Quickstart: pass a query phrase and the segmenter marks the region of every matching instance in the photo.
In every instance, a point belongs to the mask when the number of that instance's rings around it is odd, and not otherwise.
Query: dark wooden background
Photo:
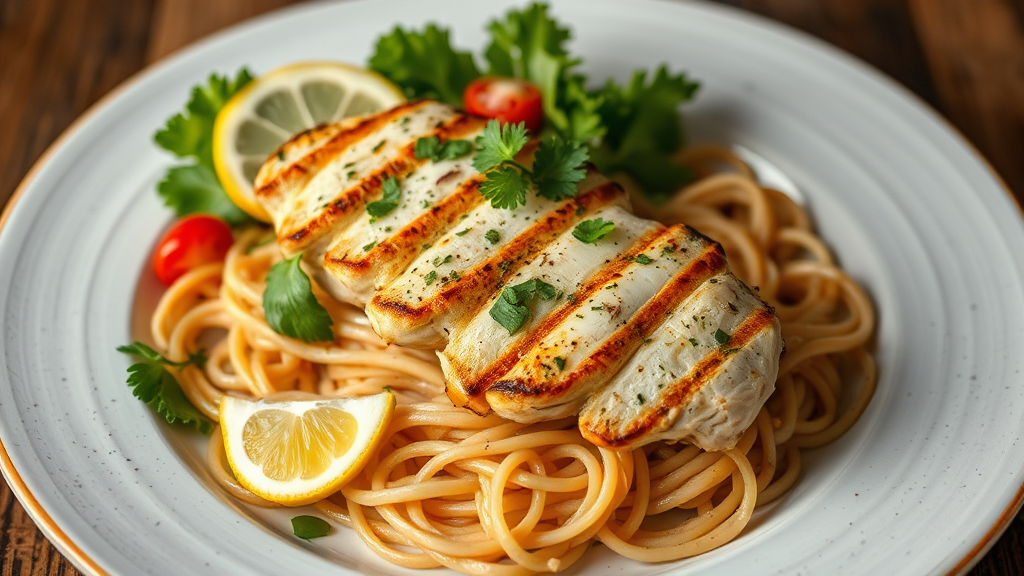
[[[809,32],[861,58],[898,80],[943,114],[989,159],[1019,199],[1024,200],[1024,0],[719,0]],[[136,71],[199,38],[231,24],[291,2],[287,0],[0,0],[0,206],[4,205],[24,175],[52,141],[90,105]],[[0,481],[0,576],[33,576],[78,574],[38,531],[5,484]],[[1024,515],[1020,516],[970,575],[1024,574]]]

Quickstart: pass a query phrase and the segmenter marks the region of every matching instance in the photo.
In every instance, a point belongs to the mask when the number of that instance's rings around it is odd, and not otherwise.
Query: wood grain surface
[[[719,0],[803,30],[861,58],[897,80],[951,121],[996,168],[1019,200],[1024,200],[1024,0]],[[289,3],[283,0],[0,0],[0,191],[0,206],[4,205],[30,167],[65,128],[91,104],[141,68],[214,31]],[[72,575],[78,573],[40,533],[4,483],[0,482],[0,576]],[[1019,516],[987,556],[971,572],[972,576],[1024,574],[1024,516]]]

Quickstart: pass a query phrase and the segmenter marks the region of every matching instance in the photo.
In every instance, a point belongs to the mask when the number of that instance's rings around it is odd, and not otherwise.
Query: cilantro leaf
[[[301,515],[292,518],[291,521],[294,535],[305,540],[322,537],[329,535],[331,531],[331,525],[326,521],[318,517],[307,515]]]
[[[369,68],[381,74],[401,87],[409,99],[424,98],[440,100],[461,108],[463,93],[468,83],[479,77],[480,73],[471,53],[454,50],[450,43],[448,30],[440,28],[433,24],[428,24],[422,32],[407,30],[397,27],[390,34],[382,35],[378,40],[368,64]]]
[[[368,213],[374,218],[382,217],[389,213],[397,207],[400,201],[400,188],[397,179],[393,177],[390,177],[382,183],[382,196],[381,200],[369,203],[366,207]]]
[[[247,69],[243,68],[233,78],[212,74],[205,85],[194,86],[184,112],[172,116],[154,136],[155,144],[181,158],[192,159],[192,163],[177,166],[170,169],[158,185],[158,192],[168,206],[172,207],[178,216],[201,212],[213,214],[234,225],[250,220],[246,214],[235,206],[227,196],[214,170],[212,149],[214,124],[217,114],[230,98],[254,78]]]
[[[565,359],[561,357],[554,357],[553,360],[556,365],[560,371],[564,370],[566,363]]]
[[[131,345],[117,347],[119,352],[139,357],[143,360],[129,366],[127,383],[131,387],[134,396],[149,405],[169,423],[179,422],[191,426],[201,433],[208,434],[212,428],[211,421],[188,400],[174,376],[167,370],[166,366],[181,368],[190,365],[202,366],[205,361],[205,355],[200,352],[190,355],[189,361],[177,362],[169,361],[150,347],[140,342],[133,342]]]
[[[272,267],[266,277],[266,287],[263,297],[264,315],[271,328],[277,333],[307,342],[334,341],[334,334],[332,328],[333,322],[327,311],[322,307],[313,294],[310,280],[300,266],[301,254],[289,259],[281,261]]]
[[[529,320],[530,312],[527,306],[536,296],[545,301],[553,300],[558,294],[554,286],[535,278],[517,285],[505,288],[489,311],[489,316],[509,331],[510,335],[514,334]]]
[[[500,240],[500,234],[497,230],[493,229],[489,229],[484,235],[485,240],[492,245],[497,244]]]
[[[197,163],[171,167],[157,186],[157,192],[164,200],[165,204],[173,209],[178,217],[196,213],[206,213],[215,215],[233,226],[249,221],[249,216],[235,205],[226,194],[213,169],[204,164]]]
[[[654,261],[650,257],[645,254],[638,254],[634,259],[634,261],[642,265],[647,265]]]
[[[494,208],[513,209],[520,205],[526,205],[526,193],[529,186],[529,182],[520,171],[511,166],[506,166],[488,172],[487,177],[479,186],[480,193],[489,200]]]
[[[729,334],[719,328],[714,334],[714,337],[717,343],[721,346],[723,346],[729,342],[731,338]]]
[[[575,196],[577,191],[576,183],[586,178],[586,171],[582,167],[589,157],[587,148],[575,142],[571,142],[558,138],[551,138],[542,142],[538,147],[532,169],[533,179],[537,187],[537,193],[542,196],[556,201]]]
[[[502,125],[495,119],[488,122],[483,131],[476,139],[478,150],[471,163],[479,172],[483,173],[505,162],[514,162],[516,154],[520,152],[527,142],[525,123],[513,124],[509,123]]]
[[[609,235],[615,228],[615,223],[610,221],[606,221],[600,218],[581,221],[573,230],[573,236],[584,243],[593,243],[598,241]]]
[[[442,144],[437,136],[430,136],[417,139],[414,150],[414,154],[417,159],[427,159],[437,162],[445,160],[453,160],[470,153],[473,149],[473,144],[469,141],[460,139],[448,140]]]

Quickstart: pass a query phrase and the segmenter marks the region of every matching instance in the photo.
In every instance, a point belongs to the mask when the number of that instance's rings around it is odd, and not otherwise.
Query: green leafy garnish
[[[506,166],[487,173],[487,178],[479,185],[479,190],[483,196],[489,200],[493,208],[513,209],[526,203],[526,194],[529,187],[529,182],[523,176],[521,171],[511,166]]]
[[[504,289],[499,297],[489,311],[490,316],[512,334],[519,330],[528,320],[531,315],[527,305],[536,297],[546,301],[554,299],[557,295],[557,290],[551,285],[541,280],[532,279],[530,280]]]
[[[455,235],[460,237],[465,235],[469,232],[470,232],[472,228],[467,228],[455,233]]]
[[[371,250],[377,245],[377,241],[373,241],[363,246],[362,249],[365,253]]]
[[[452,140],[447,140],[442,144],[437,136],[417,138],[414,149],[414,154],[417,159],[428,159],[434,162],[438,162],[446,160],[453,160],[466,155],[473,151],[473,143],[467,140],[458,139]]]
[[[424,276],[425,285],[430,286],[437,278],[437,271],[432,270]]]
[[[585,177],[586,171],[581,168],[588,158],[587,150],[582,145],[555,137],[542,141],[537,150],[532,171],[514,160],[528,140],[524,123],[500,125],[498,121],[490,120],[476,140],[478,148],[472,164],[479,171],[486,174],[486,179],[480,184],[480,192],[491,201],[492,207],[510,209],[526,203],[527,192],[532,184],[540,195],[555,201],[575,196],[577,183]]]
[[[567,47],[571,31],[551,17],[545,4],[534,3],[489,23],[487,30],[491,38],[483,54],[488,76],[504,76],[525,79],[540,88],[545,124],[543,137],[554,134],[566,142],[579,142],[589,147],[589,155],[601,170],[609,174],[624,172],[641,185],[652,201],[660,202],[692,177],[689,171],[673,161],[672,156],[684,141],[679,106],[692,98],[700,86],[685,75],[670,73],[664,65],[653,74],[638,69],[625,87],[611,80],[598,88],[588,88],[588,78],[578,71],[582,60],[571,55]],[[369,65],[403,87],[410,98],[438,98],[460,106],[462,92],[468,83],[481,75],[470,53],[453,50],[447,32],[430,24],[423,32],[396,30],[380,39]],[[570,190],[565,181],[560,181],[555,190]],[[519,198],[517,194],[506,191],[507,198]],[[551,188],[537,191],[546,197]]]
[[[645,254],[638,254],[633,260],[639,264],[646,265],[650,264],[653,260]]]
[[[560,371],[564,370],[566,362],[564,358],[558,357],[553,358],[553,360]]]
[[[515,157],[521,150],[528,140],[524,123],[502,125],[496,120],[490,120],[482,132],[476,139],[478,150],[471,163],[480,173],[485,173],[493,168],[505,163],[515,163]]]
[[[263,301],[264,315],[271,328],[277,333],[307,342],[334,341],[334,334],[332,328],[333,322],[329,314],[313,295],[311,282],[300,266],[301,254],[290,259],[284,260],[274,265],[267,275]]]
[[[594,243],[609,235],[615,228],[615,223],[610,221],[606,221],[600,218],[585,220],[576,225],[572,233],[575,238],[585,243]]]
[[[369,203],[366,207],[368,213],[374,218],[382,217],[389,213],[397,207],[400,201],[400,188],[397,179],[393,177],[390,177],[382,183],[382,199]]]
[[[631,175],[655,201],[662,200],[692,178],[691,172],[673,160],[672,155],[683,145],[683,131],[678,109],[680,104],[691,99],[699,86],[684,74],[673,75],[662,65],[649,80],[646,71],[636,71],[628,86],[622,87],[609,81],[600,92],[603,99],[600,112],[607,131],[601,145],[592,150],[592,156],[596,165],[607,174],[623,171]]]
[[[435,268],[439,267],[452,261],[453,256],[449,254],[443,258],[439,256],[434,258],[432,262]]]
[[[448,31],[429,23],[423,32],[406,31],[398,27],[391,33],[378,38],[374,53],[369,60],[369,68],[381,74],[402,88],[409,99],[426,98],[440,100],[461,108],[463,93],[469,82],[479,77],[480,73],[470,53],[454,50],[450,44]]]
[[[497,230],[491,229],[485,233],[484,237],[487,242],[493,245],[498,243],[500,240],[500,234]]]
[[[571,142],[557,138],[550,138],[538,148],[533,165],[533,179],[537,187],[537,193],[546,198],[556,201],[571,197],[575,197],[577,190],[576,184],[585,178],[587,172],[582,167],[589,157],[587,148],[576,142]]]
[[[188,365],[203,366],[207,357],[201,352],[193,353],[188,360],[181,362],[171,362],[144,343],[134,342],[130,345],[117,347],[117,351],[143,359],[129,366],[128,385],[132,387],[134,396],[149,405],[169,423],[179,422],[191,426],[201,433],[208,434],[212,428],[211,422],[188,400],[174,376],[165,367],[172,367],[180,369]]]
[[[242,68],[234,78],[212,74],[205,85],[195,86],[184,111],[171,117],[154,136],[155,144],[181,158],[192,162],[170,168],[158,185],[157,190],[167,206],[171,207],[178,216],[200,212],[212,214],[233,225],[249,221],[249,217],[228,198],[216,175],[213,162],[212,144],[214,124],[217,114],[230,98],[253,79],[247,69]]]
[[[731,338],[729,334],[719,328],[714,334],[714,337],[717,343],[721,346],[723,346],[728,343]]]
[[[308,540],[329,535],[331,531],[331,525],[326,521],[318,517],[306,515],[301,515],[292,518],[291,522],[294,535],[302,539]]]
[[[691,343],[693,347],[697,347],[699,343],[695,338],[691,337],[687,340]]]

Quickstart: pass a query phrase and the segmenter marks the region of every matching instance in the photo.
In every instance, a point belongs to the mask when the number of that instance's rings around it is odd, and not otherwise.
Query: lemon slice
[[[289,506],[299,506],[317,501],[336,491],[358,473],[375,450],[390,421],[396,399],[389,391],[372,396],[306,401],[249,401],[225,395],[220,404],[220,421],[228,462],[238,481],[252,492],[265,499]]]
[[[303,62],[278,68],[254,80],[231,98],[218,114],[213,133],[213,157],[217,174],[228,195],[241,209],[260,220],[270,221],[269,215],[254,199],[253,183],[261,166],[271,153],[296,134],[322,124],[332,123],[347,117],[368,114],[391,108],[405,100],[401,90],[382,76],[369,70],[334,62]]]

